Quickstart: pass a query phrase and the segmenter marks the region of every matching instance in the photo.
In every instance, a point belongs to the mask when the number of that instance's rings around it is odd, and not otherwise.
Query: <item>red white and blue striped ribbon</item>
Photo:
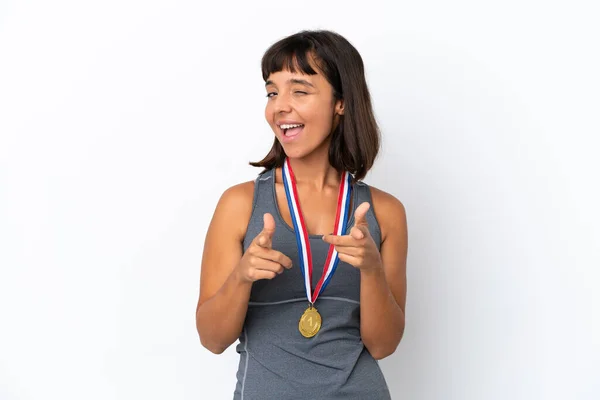
[[[310,303],[314,304],[329,282],[335,271],[339,262],[338,254],[333,245],[330,245],[322,275],[314,291],[311,296],[313,260],[312,259],[309,237],[299,203],[295,178],[288,158],[286,158],[283,167],[283,178],[286,195],[296,238],[301,266],[301,270],[303,274],[307,298]],[[341,178],[340,185],[334,230],[334,235],[344,235],[347,228],[349,210],[351,187],[351,176],[348,172],[344,171]]]

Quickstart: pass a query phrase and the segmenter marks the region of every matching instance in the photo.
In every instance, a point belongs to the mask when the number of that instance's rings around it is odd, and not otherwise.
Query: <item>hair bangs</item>
[[[311,63],[311,59],[314,59],[314,48],[312,43],[307,39],[300,37],[296,37],[285,41],[279,42],[275,44],[265,52],[261,62],[263,80],[266,81],[271,74],[285,70],[294,73],[300,73],[308,75],[315,75],[317,72]],[[317,64],[315,59],[313,63]]]

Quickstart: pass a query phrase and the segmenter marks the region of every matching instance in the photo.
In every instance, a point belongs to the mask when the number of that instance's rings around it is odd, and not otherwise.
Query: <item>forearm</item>
[[[202,345],[212,352],[216,354],[222,353],[226,349],[238,338],[242,330],[247,311],[252,283],[241,281],[239,274],[233,271],[218,292],[212,297],[200,305],[196,311],[196,323],[197,329]]]
[[[383,267],[361,271],[360,312],[360,327],[361,337],[363,342],[373,357],[377,359],[382,359],[393,353],[397,347],[403,335],[405,324],[405,318],[404,313],[395,300],[386,280]]]

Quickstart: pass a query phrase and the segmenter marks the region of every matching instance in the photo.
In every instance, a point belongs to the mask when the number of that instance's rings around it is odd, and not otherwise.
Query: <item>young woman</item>
[[[273,146],[263,161],[250,164],[264,168],[255,181],[246,182],[227,189],[219,201],[207,234],[201,269],[200,294],[196,314],[197,328],[202,345],[215,354],[221,353],[239,338],[237,350],[240,356],[234,399],[256,400],[277,399],[390,399],[390,393],[377,361],[393,353],[403,336],[405,321],[407,234],[405,210],[401,202],[388,193],[367,185],[362,180],[373,164],[379,148],[379,132],[373,113],[361,56],[346,39],[331,31],[304,31],[285,38],[271,46],[262,57],[262,69],[267,95],[265,117],[275,135]]]

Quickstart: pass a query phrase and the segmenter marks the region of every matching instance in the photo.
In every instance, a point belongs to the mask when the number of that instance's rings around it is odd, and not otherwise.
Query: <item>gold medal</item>
[[[304,312],[300,319],[299,324],[299,331],[304,337],[309,338],[315,336],[319,331],[322,323],[322,319],[320,315],[315,307],[310,305]]]

